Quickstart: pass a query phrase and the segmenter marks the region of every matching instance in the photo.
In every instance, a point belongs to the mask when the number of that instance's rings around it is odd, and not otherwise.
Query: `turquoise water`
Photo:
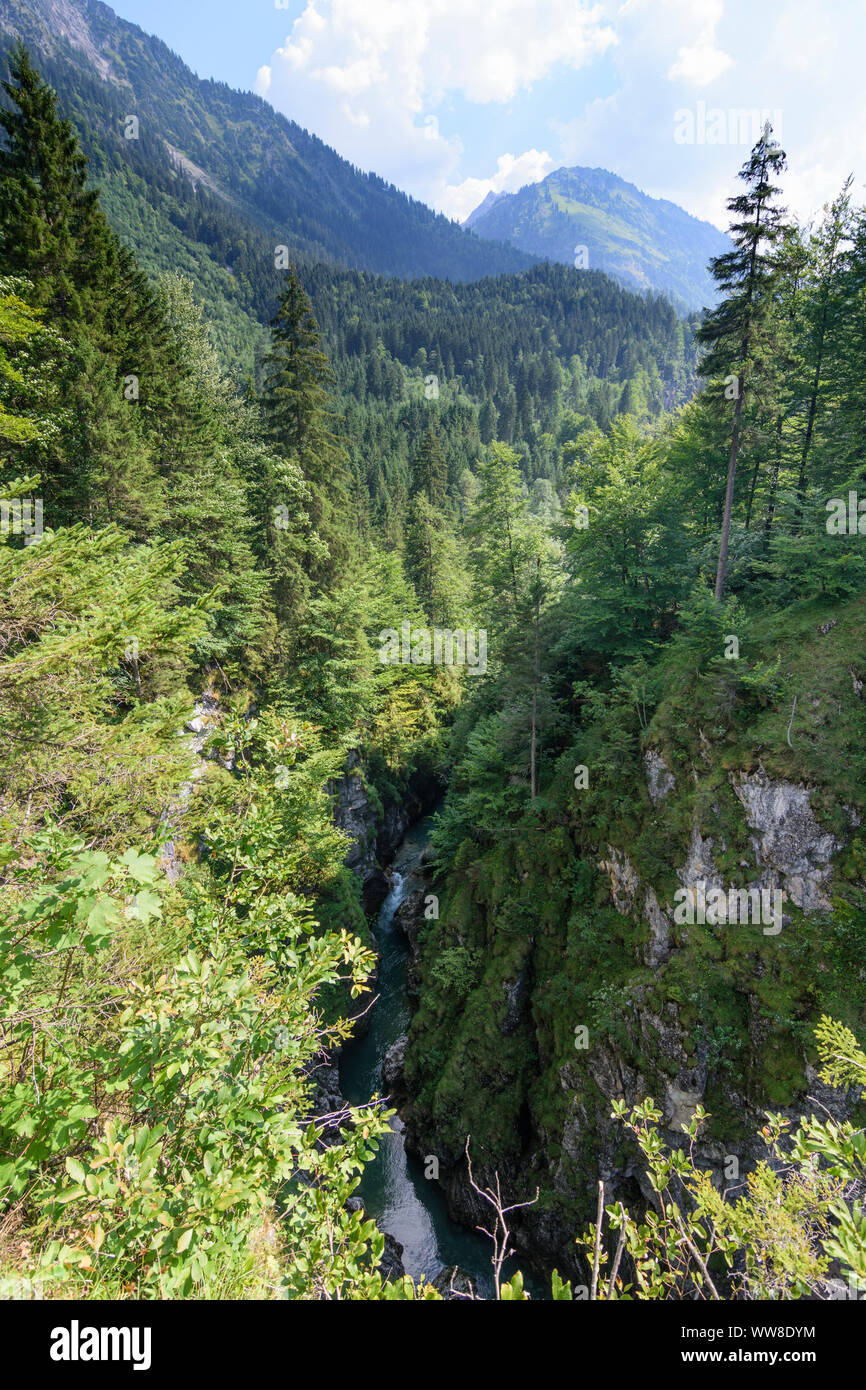
[[[444,1195],[436,1182],[424,1177],[424,1162],[404,1152],[402,1121],[394,1115],[391,1131],[383,1140],[376,1158],[367,1166],[357,1193],[381,1230],[392,1234],[403,1246],[402,1260],[407,1274],[431,1279],[444,1268],[457,1264],[471,1277],[479,1296],[493,1298],[492,1241],[457,1224],[449,1217]],[[393,923],[398,905],[421,883],[413,874],[433,826],[430,816],[409,830],[394,860],[392,889],[382,906],[376,929],[380,960],[376,1002],[372,1009],[369,1035],[345,1048],[339,1062],[342,1092],[352,1104],[364,1103],[383,1090],[381,1067],[385,1052],[408,1029],[412,1010],[406,991],[407,944]],[[540,1293],[534,1280],[526,1276],[526,1285],[536,1298]],[[505,1268],[506,1278],[518,1267],[513,1258]]]

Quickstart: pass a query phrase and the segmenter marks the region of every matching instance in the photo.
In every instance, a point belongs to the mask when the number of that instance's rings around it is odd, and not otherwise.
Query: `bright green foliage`
[[[5,504],[44,501],[44,534],[0,537],[0,702],[4,1049],[0,1168],[30,1262],[54,1291],[111,1296],[433,1297],[431,1289],[379,1278],[382,1236],[347,1202],[385,1124],[374,1108],[321,1128],[309,1068],[346,1034],[372,961],[369,930],[334,816],[334,790],[350,770],[380,817],[448,792],[434,839],[440,913],[422,927],[406,1069],[416,1135],[456,1167],[471,1133],[483,1182],[500,1170],[509,1202],[538,1182],[541,1229],[561,1232],[571,1277],[573,1232],[592,1219],[584,1196],[609,1134],[609,1076],[639,1077],[658,1096],[682,1069],[705,1076],[707,1142],[741,1146],[755,1114],[799,1105],[817,1017],[833,1081],[853,1084],[864,1012],[864,553],[858,528],[827,528],[828,502],[862,488],[866,225],[846,186],[814,232],[781,224],[768,178],[782,157],[764,140],[753,155],[735,250],[719,266],[726,297],[703,327],[709,387],[693,401],[693,328],[664,303],[550,264],[478,284],[394,280],[304,259],[320,233],[299,210],[297,271],[277,273],[265,222],[243,222],[248,187],[235,159],[218,154],[234,205],[172,171],[153,127],[122,151],[116,91],[63,85],[115,222],[142,250],[141,268],[108,225],[58,101],[21,53],[14,60],[0,169],[0,437]],[[852,1095],[849,1122],[767,1123],[771,1152],[734,1202],[720,1197],[681,1148],[670,1151],[651,1101],[634,1111],[617,1166],[645,1155],[658,1201],[631,1215],[616,1207],[625,1247],[598,1271],[602,1297],[724,1291],[735,1251],[743,1293],[778,1298],[816,1285],[834,1260],[862,1275],[863,1216],[845,1194],[863,1156]],[[759,870],[739,787],[745,773],[808,789],[817,824],[840,845],[821,883],[829,908],[791,913],[782,934],[660,923],[698,834],[724,881],[747,889]],[[402,629],[473,627],[489,640],[485,674],[392,656]],[[149,66],[158,90],[145,106],[192,159],[202,133]],[[724,376],[743,388],[734,488],[726,495],[732,416]],[[112,59],[139,84],[147,52],[126,39]],[[710,592],[726,513],[730,521],[723,604]],[[209,736],[202,758],[189,745],[194,699]],[[249,110],[215,87],[213,109]],[[671,783],[647,786],[660,756]],[[518,1275],[500,1296],[526,1298]],[[574,1292],[556,1275],[555,1300]]]
[[[34,372],[25,353],[31,344],[45,350],[47,334],[41,329],[40,315],[20,293],[29,288],[28,282],[4,277],[0,286],[0,387],[2,394],[0,401],[0,438],[5,446],[29,442],[50,432],[50,421],[44,417],[40,420],[17,413],[24,409],[36,409],[40,391],[44,392],[47,386],[46,373]]]
[[[150,855],[130,849],[116,859],[61,838],[27,844],[52,882],[35,892],[28,885],[35,875],[13,848],[5,858],[16,865],[16,901],[4,929],[3,1008],[9,1046],[3,1062],[11,1085],[0,1113],[5,1162],[0,1177],[8,1196],[25,1196],[45,1234],[37,1275],[70,1296],[188,1297],[192,1296],[379,1297],[383,1288],[374,1266],[383,1246],[373,1224],[344,1206],[387,1118],[371,1110],[348,1115],[340,1144],[325,1144],[310,1112],[306,1068],[329,1040],[346,1036],[344,1022],[325,1028],[313,1003],[321,988],[343,977],[357,996],[373,958],[349,932],[319,934],[298,882],[314,887],[338,872],[341,837],[327,826],[327,800],[312,817],[311,783],[321,783],[316,764],[275,777],[272,758],[278,750],[288,762],[292,736],[274,726],[259,748],[255,772],[249,764],[258,725],[238,720],[226,728],[241,768],[242,838],[237,840],[237,809],[211,811],[207,832],[210,868],[173,893]],[[278,859],[274,846],[295,843],[295,853]],[[388,1296],[415,1297],[408,1281]],[[159,953],[153,954],[153,924],[159,924]]]
[[[76,527],[45,534],[40,543],[23,548],[0,546],[0,639],[4,653],[0,665],[0,706],[4,747],[2,829],[12,835],[47,818],[101,844],[123,842],[132,826],[140,834],[160,810],[173,782],[190,760],[175,734],[189,698],[172,688],[203,625],[200,613],[173,605],[181,562],[176,545],[129,549],[122,534],[113,528],[95,533]]]
[[[792,1136],[788,1119],[769,1113],[762,1135],[769,1154],[747,1176],[744,1193],[738,1184],[733,1195],[719,1191],[708,1173],[694,1162],[693,1148],[707,1115],[701,1105],[682,1128],[690,1148],[668,1148],[660,1135],[661,1112],[650,1099],[629,1111],[623,1101],[614,1102],[613,1116],[627,1125],[638,1144],[655,1201],[643,1218],[634,1218],[621,1203],[606,1209],[611,1228],[619,1234],[614,1270],[609,1251],[600,1245],[596,1259],[597,1232],[589,1231],[580,1240],[594,1271],[593,1295],[601,1299],[723,1298],[793,1299],[819,1293],[833,1260],[837,1260],[844,1278],[854,1290],[866,1288],[866,1230],[861,1203],[851,1199],[866,1175],[866,1146],[861,1129],[813,1117],[805,1118]],[[825,1016],[816,1030],[824,1082],[860,1086],[866,1083],[866,1058],[849,1029]]]

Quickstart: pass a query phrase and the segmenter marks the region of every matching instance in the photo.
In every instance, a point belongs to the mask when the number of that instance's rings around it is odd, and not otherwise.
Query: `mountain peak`
[[[224,83],[200,79],[166,44],[120,17],[99,0],[1,0],[0,49],[16,37],[24,41],[83,137],[89,128],[100,144],[100,169],[108,165],[121,181],[131,179],[137,163],[161,161],[161,169],[148,172],[164,182],[179,171],[199,189],[207,189],[267,236],[273,246],[288,245],[292,256],[402,277],[431,275],[460,282],[527,269],[535,260],[512,247],[481,240],[373,173],[363,173],[316,137],[251,92],[237,92]],[[134,150],[123,136],[124,113],[135,113],[141,134]],[[111,216],[111,187],[103,193]]]
[[[671,201],[652,197],[617,174],[599,167],[560,167],[535,184],[528,184],[515,193],[489,194],[463,223],[479,236],[507,242],[525,252],[548,260],[608,272],[629,288],[666,293],[681,309],[696,310],[715,301],[715,285],[708,271],[708,260],[730,248],[727,237],[711,224],[699,220]]]
[[[495,192],[491,189],[480,204],[463,220],[462,225],[465,228],[472,227],[475,221],[486,212],[490,210],[500,199],[507,195],[502,192]]]

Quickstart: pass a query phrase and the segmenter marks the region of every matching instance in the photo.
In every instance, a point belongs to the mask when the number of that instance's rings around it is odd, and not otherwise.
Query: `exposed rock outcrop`
[[[809,789],[786,782],[774,782],[760,771],[752,776],[746,774],[732,780],[733,790],[745,808],[748,825],[757,833],[752,838],[755,860],[761,871],[758,881],[759,886],[782,887],[792,902],[806,912],[826,910],[831,906],[824,887],[831,874],[831,858],[841,847],[841,841],[820,827],[811,808]]]
[[[423,859],[415,871],[416,876],[423,876],[427,881],[421,886],[413,890],[398,907],[394,917],[394,925],[407,941],[409,948],[407,967],[407,989],[411,997],[417,997],[420,984],[419,972],[420,960],[420,935],[427,922],[424,914],[431,874],[430,865],[424,863]]]
[[[407,1038],[404,1034],[386,1051],[382,1063],[381,1073],[385,1092],[393,1106],[398,1106],[407,1099],[408,1094],[404,1072]]]
[[[459,1300],[464,1301],[473,1299],[475,1295],[474,1285],[469,1275],[458,1266],[454,1265],[444,1268],[431,1282],[445,1301]]]
[[[208,759],[204,757],[204,749],[209,737],[219,722],[220,706],[218,698],[210,691],[206,691],[195,701],[193,717],[184,727],[183,734],[190,750],[195,756],[188,780],[182,783],[162,819],[163,828],[170,836],[161,848],[159,862],[169,882],[174,883],[179,879],[183,867],[177,844],[183,813],[196,782],[207,770]],[[222,766],[232,769],[233,762],[219,759]]]
[[[599,868],[608,875],[611,883],[611,895],[617,910],[624,915],[633,914],[641,903],[644,918],[650,929],[650,939],[643,951],[643,962],[653,970],[665,962],[670,954],[671,923],[668,916],[658,903],[654,889],[644,884],[625,853],[612,846],[608,846],[608,859],[600,861]]]
[[[399,802],[387,800],[383,803],[376,791],[368,784],[360,756],[354,749],[347,755],[345,774],[327,784],[327,790],[333,799],[335,824],[348,835],[351,842],[344,862],[361,880],[365,910],[369,913],[377,911],[387,895],[390,885],[383,866],[389,863],[410,825],[431,809],[441,794],[441,787],[435,779],[416,774],[410,778],[404,799]]]
[[[821,827],[812,809],[809,788],[771,779],[760,769],[755,773],[732,774],[730,784],[744,810],[746,826],[751,830],[751,860],[740,859],[750,889],[785,892],[785,901],[807,913],[830,910],[828,890],[833,858],[844,842]],[[599,868],[610,878],[612,903],[622,915],[640,915],[649,930],[649,939],[643,950],[643,962],[654,969],[666,962],[671,952],[673,904],[659,901],[653,886],[644,882],[624,850],[608,844],[607,857],[599,861]],[[716,888],[726,893],[740,886],[726,881],[716,864],[715,851],[726,849],[724,836],[703,835],[696,815],[685,861],[676,872],[680,884],[694,893],[701,887],[706,894]],[[658,791],[664,765],[658,754],[654,754],[655,804],[667,793]],[[853,827],[857,816],[848,814]]]
[[[345,861],[346,865],[366,883],[371,879],[378,867],[376,841],[382,813],[381,807],[372,800],[367,787],[358,753],[353,750],[347,756],[345,773],[339,778],[327,784],[327,789],[334,799],[334,822],[350,839]]]
[[[656,750],[648,750],[645,755],[645,761],[647,769],[647,778],[649,794],[654,805],[663,799],[676,785],[676,779],[667,767],[660,753]]]
[[[383,1232],[384,1240],[384,1247],[382,1256],[377,1266],[378,1271],[386,1282],[390,1282],[403,1277],[406,1272],[402,1261],[403,1245],[393,1236],[387,1232]],[[346,1200],[346,1209],[352,1212],[365,1210],[364,1205],[360,1198],[351,1197]]]

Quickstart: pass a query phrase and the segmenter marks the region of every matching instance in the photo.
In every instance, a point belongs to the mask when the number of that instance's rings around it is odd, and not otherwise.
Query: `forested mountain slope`
[[[729,248],[728,238],[711,224],[699,220],[668,200],[652,198],[617,175],[603,169],[576,167],[558,169],[539,182],[486,200],[464,222],[481,236],[508,242],[526,252],[558,262],[606,271],[630,288],[663,292],[685,310],[699,310],[716,301],[716,288],[706,268],[710,259]]]
[[[250,93],[238,93],[222,83],[197,78],[167,46],[121,18],[98,0],[5,0],[0,11],[0,39],[22,38],[31,46],[82,135],[110,219],[148,269],[188,269],[207,293],[209,306],[224,297],[245,308],[243,287],[237,294],[230,280],[244,277],[251,244],[272,259],[276,245],[286,245],[294,259],[322,260],[397,276],[435,275],[457,281],[526,268],[533,259],[514,249],[481,241],[373,174],[354,168],[317,138]],[[168,263],[179,230],[186,239],[179,264]],[[134,138],[128,138],[130,114],[138,118]]]
[[[412,468],[432,424],[454,497],[473,487],[465,472],[476,465],[482,448],[498,438],[517,449],[523,474],[541,506],[553,505],[575,435],[629,413],[647,423],[690,398],[696,386],[694,324],[679,319],[668,300],[630,294],[600,272],[581,273],[559,266],[540,266],[524,273],[459,285],[427,279],[407,283],[314,265],[301,271],[335,369],[353,468],[380,532],[400,542],[407,503],[413,489]]]
[[[382,1267],[383,1235],[352,1198],[387,1122],[384,1102],[346,1107],[316,1079],[368,1005],[375,954],[352,861],[376,859],[377,831],[445,791],[425,904],[410,923],[417,1005],[404,1052],[410,1135],[467,1223],[478,1224],[465,1155],[470,1135],[476,1180],[502,1179],[506,1201],[540,1200],[514,1223],[525,1256],[589,1283],[585,1232],[602,1180],[629,1246],[603,1297],[724,1296],[821,1297],[831,1274],[866,1281],[861,1038],[866,1030],[864,558],[866,218],[846,187],[813,232],[787,223],[779,201],[785,158],[767,131],[741,172],[746,192],[733,208],[735,253],[713,264],[722,300],[698,327],[702,389],[689,400],[694,346],[670,306],[555,265],[471,285],[396,282],[349,270],[283,271],[265,353],[240,389],[221,363],[191,278],[146,273],[112,227],[62,106],[23,50],[14,51],[0,119],[0,905],[0,1280],[37,1281],[49,1297],[427,1299],[437,1290]],[[368,844],[352,845],[333,819],[347,780],[371,809]],[[744,894],[746,920],[706,911],[720,892]],[[309,280],[328,330],[322,336],[303,282]],[[666,1203],[651,1231],[644,1219],[661,1191]]]

